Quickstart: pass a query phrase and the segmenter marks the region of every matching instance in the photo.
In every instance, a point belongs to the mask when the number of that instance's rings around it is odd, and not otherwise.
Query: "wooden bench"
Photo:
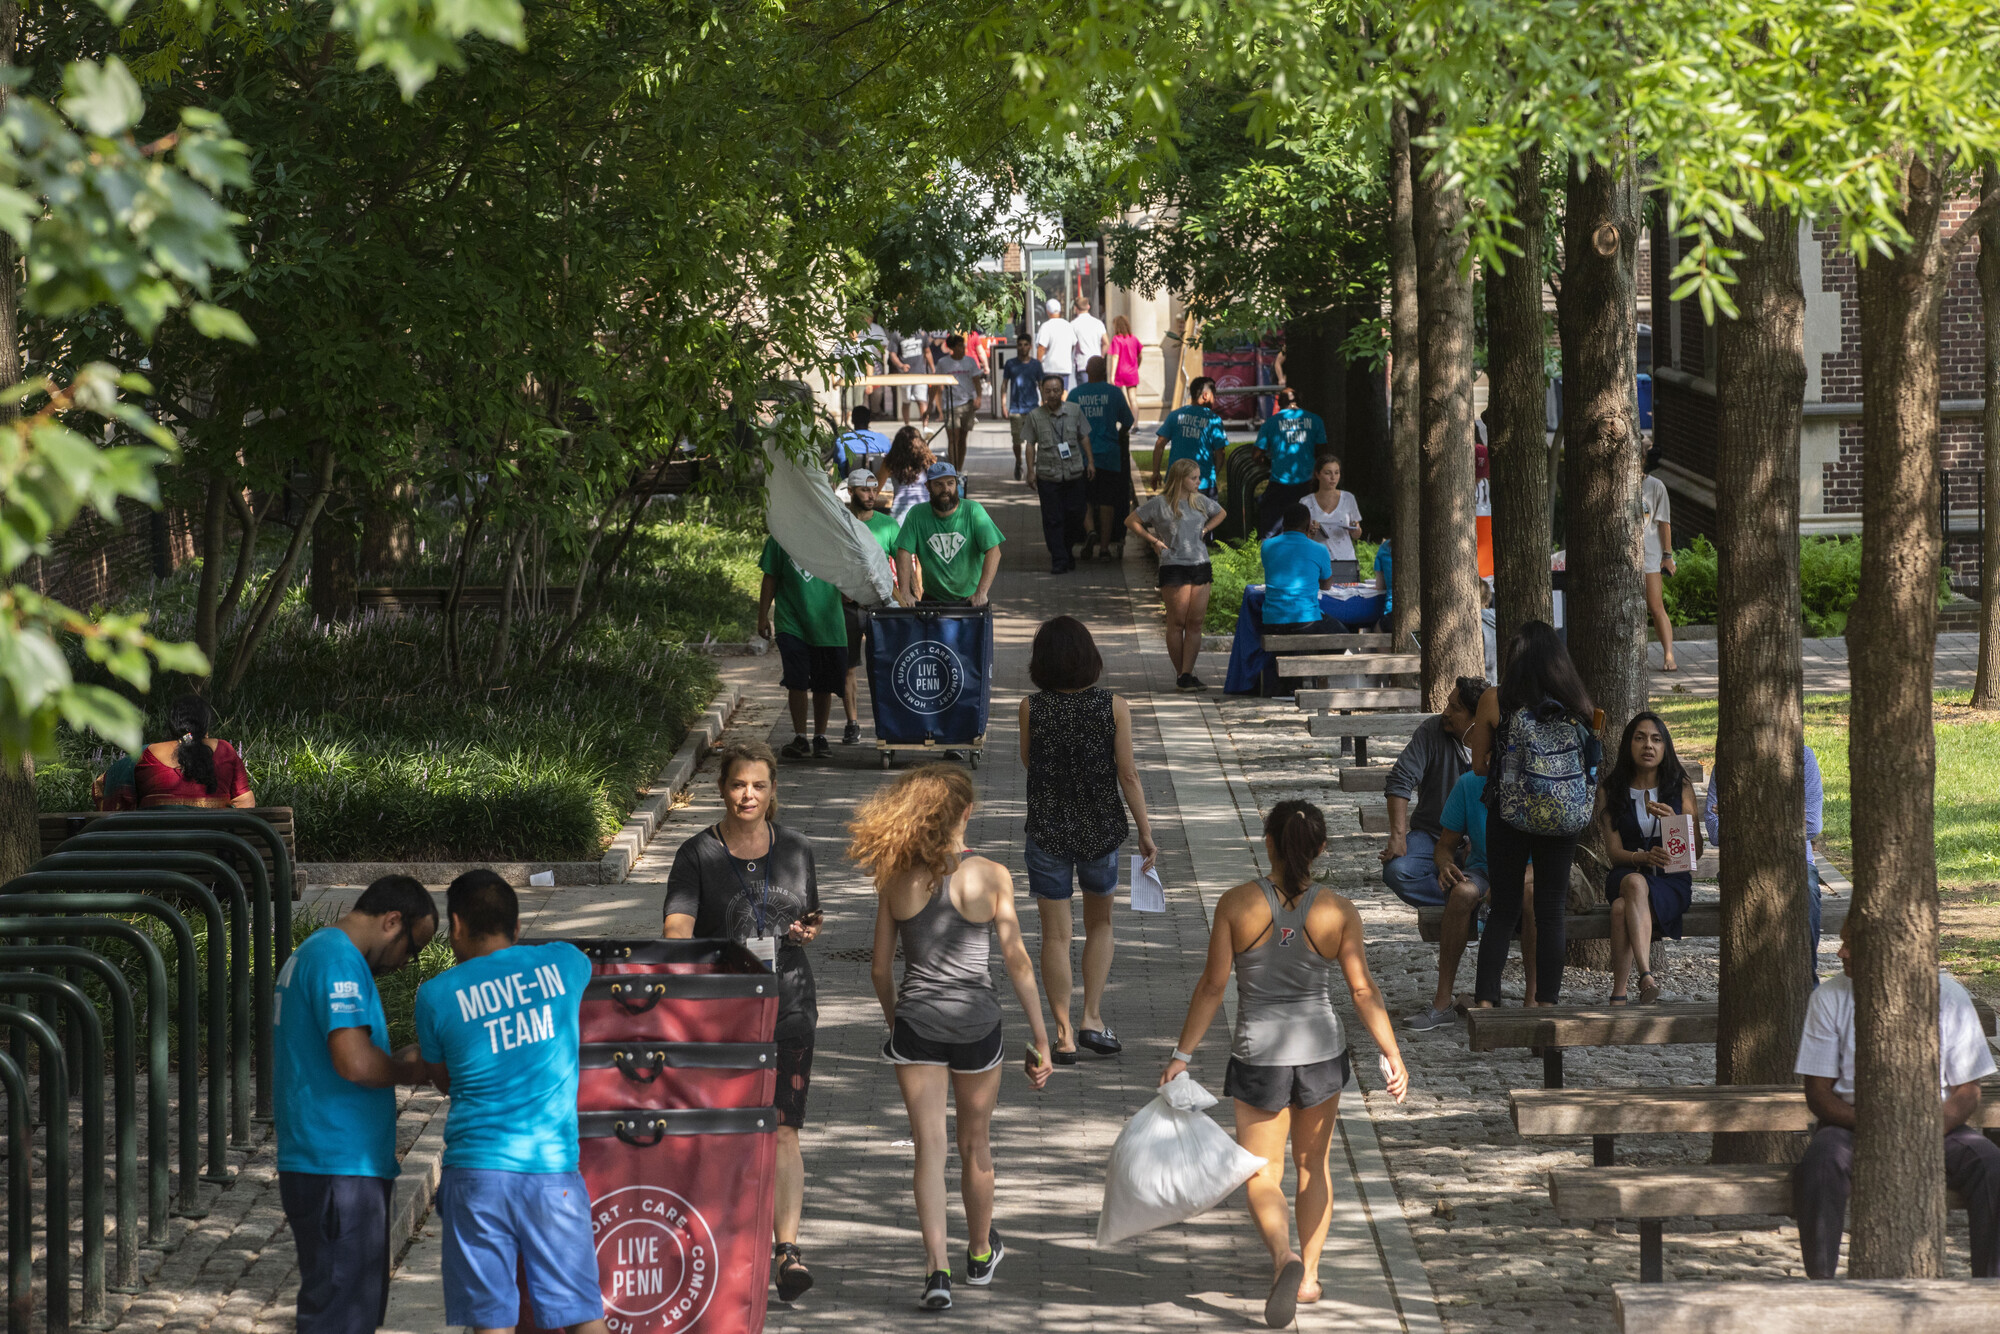
[[[85,812],[43,812],[37,817],[41,857],[52,855],[71,836],[82,831],[89,821],[115,813],[89,811]],[[294,809],[290,807],[252,807],[242,812],[262,818],[274,828],[282,840],[295,869],[298,862],[295,829]],[[250,838],[251,845],[258,848],[268,874],[275,876],[274,857],[259,838]],[[300,888],[295,877],[294,898],[300,897]],[[169,806],[148,810],[172,810]]]
[[[1620,1330],[1630,1334],[1825,1334],[1826,1330],[1847,1327],[1906,1334],[2000,1334],[2000,1303],[1992,1280],[1846,1280],[1824,1282],[1756,1281],[1675,1285],[1613,1285],[1614,1307]]]
[[[1358,652],[1387,652],[1393,649],[1393,636],[1387,633],[1373,632],[1283,635],[1268,635],[1261,637],[1264,650],[1273,654],[1316,652],[1337,652],[1351,650]]]
[[[1594,1165],[1610,1166],[1616,1137],[1621,1134],[1791,1132],[1808,1130],[1813,1122],[1800,1085],[1698,1085],[1690,1086],[1566,1089],[1516,1089],[1509,1093],[1510,1112],[1517,1132],[1524,1136],[1593,1136]],[[2000,1131],[2000,1081],[1988,1081],[1982,1087],[1982,1100],[1969,1123],[1984,1131]],[[1988,1007],[1981,1016],[1991,1034],[1994,1015]]]
[[[1471,1008],[1467,1013],[1469,1048],[1476,1052],[1540,1047],[1544,1063],[1544,1088],[1563,1088],[1563,1052],[1565,1048],[1616,1046],[1714,1043],[1717,1030],[1717,1007],[1713,1002],[1616,1007],[1517,1007]]]
[[[1565,936],[1569,940],[1609,939],[1611,932],[1611,905],[1605,904],[1583,911],[1570,911],[1565,918]],[[1682,920],[1683,937],[1719,938],[1721,924],[1721,905],[1713,902],[1698,902],[1690,906]],[[1821,907],[1822,936],[1826,938],[1837,937],[1851,901],[1843,896],[1823,896]],[[1444,908],[1423,908],[1418,910],[1420,938],[1433,944],[1440,939]]]
[[[1793,1212],[1793,1166],[1789,1164],[1711,1164],[1674,1167],[1613,1167],[1551,1172],[1550,1195],[1554,1213],[1566,1220],[1635,1219],[1640,1229],[1640,1283],[1660,1283],[1663,1278],[1663,1221],[1670,1217],[1730,1217],[1746,1215],[1790,1216]],[[1949,1194],[1950,1208],[1964,1209],[1962,1196]]]
[[[1367,768],[1350,766],[1339,769],[1341,791],[1349,792],[1385,792],[1389,767],[1373,767]]]
[[[1400,688],[1350,688],[1346,689],[1316,689],[1302,690],[1295,692],[1295,702],[1302,711],[1325,714],[1346,710],[1395,710],[1414,711],[1422,709],[1422,696],[1420,690]]]
[[[1308,654],[1280,656],[1279,674],[1289,677],[1332,675],[1415,675],[1421,672],[1421,659],[1419,654],[1363,653],[1344,655]]]
[[[1416,728],[1371,729],[1364,726],[1365,718],[1415,717],[1419,722],[1429,715],[1422,714],[1422,696],[1420,690],[1404,688],[1345,688],[1301,690],[1295,693],[1295,701],[1301,710],[1314,715],[1308,719],[1310,735],[1353,739],[1353,751],[1357,765],[1368,765],[1367,745],[1371,736],[1395,735],[1406,736]],[[1356,717],[1357,711],[1366,717]]]

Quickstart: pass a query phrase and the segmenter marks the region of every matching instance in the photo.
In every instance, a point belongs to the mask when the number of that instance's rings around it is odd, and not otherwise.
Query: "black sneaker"
[[[1182,688],[1194,692],[1206,691],[1209,687],[1199,678],[1191,673],[1184,675]]]
[[[966,1283],[976,1286],[990,1285],[999,1264],[1005,1257],[1006,1249],[996,1229],[989,1229],[989,1244],[990,1252],[983,1260],[972,1256],[968,1246],[967,1259],[968,1269]]]
[[[1023,460],[1017,459],[1014,466],[1014,480],[1018,482],[1023,480],[1024,474]]]
[[[781,749],[780,755],[789,759],[812,759],[813,749],[811,741],[802,734],[797,734],[792,741]]]
[[[824,759],[831,758],[833,754],[831,744],[823,733],[814,737],[811,746],[811,753],[814,758]]]
[[[1196,679],[1191,673],[1181,673],[1176,680],[1176,688],[1184,692],[1198,688]]]
[[[860,729],[857,721],[848,721],[845,726],[842,737],[842,745],[851,745],[859,743],[861,736]]]
[[[921,1309],[939,1311],[950,1309],[952,1305],[950,1274],[948,1270],[933,1271],[928,1277],[919,1304]]]

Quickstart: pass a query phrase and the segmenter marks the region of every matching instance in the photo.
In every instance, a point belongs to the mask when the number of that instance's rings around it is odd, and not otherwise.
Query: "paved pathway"
[[[1048,577],[1036,506],[1022,487],[992,480],[1008,453],[1004,432],[982,427],[971,451],[976,492],[1009,539],[998,585],[994,706],[969,842],[1014,869],[1030,951],[1039,953],[1038,926],[1026,900],[1019,834],[1025,799],[1016,720],[1032,632],[1042,618],[1066,610],[1086,617],[1098,638],[1112,686],[1133,702],[1137,750],[1169,895],[1169,912],[1156,917],[1118,914],[1118,953],[1105,1012],[1126,1043],[1124,1056],[1061,1069],[1040,1096],[1010,1073],[995,1122],[997,1221],[1011,1249],[993,1288],[959,1293],[953,1327],[1005,1330],[1243,1329],[1260,1310],[1270,1264],[1236,1197],[1206,1217],[1102,1252],[1092,1246],[1105,1157],[1124,1120],[1150,1097],[1170,1051],[1206,946],[1205,900],[1253,871],[1241,817],[1200,706],[1158,689],[1165,664],[1154,637],[1150,587],[1134,596],[1121,569],[1102,563],[1061,579]],[[822,1010],[805,1147],[809,1179],[803,1243],[819,1283],[794,1309],[773,1305],[768,1328],[778,1331],[935,1327],[940,1321],[915,1309],[923,1261],[909,1189],[909,1130],[891,1072],[878,1059],[882,1015],[866,980],[874,894],[843,856],[843,827],[854,807],[884,780],[871,747],[840,748],[832,764],[787,764],[781,777],[780,815],[814,841],[828,925],[814,951]],[[1322,1272],[1330,1300],[1302,1311],[1301,1329],[1437,1330],[1434,1308],[1364,1110],[1353,1097],[1339,1215]],[[674,816],[627,885],[550,893],[528,927],[536,934],[657,933],[664,878],[678,843],[718,815],[705,775],[690,807]],[[427,1234],[405,1261],[392,1300],[392,1330],[420,1334],[441,1328],[437,1239]],[[732,663],[750,690],[733,730],[782,742],[790,736],[772,662]],[[1218,1090],[1226,1036],[1217,1025],[1198,1074]],[[1026,1036],[1017,1007],[1005,1000],[1010,1049]],[[965,1243],[955,1184],[951,1190],[954,1249]]]
[[[1718,644],[1716,640],[1678,640],[1675,646],[1677,672],[1660,671],[1661,651],[1657,643],[1647,644],[1651,694],[1658,698],[1677,694],[1711,698],[1718,694]],[[1805,690],[1810,694],[1839,694],[1851,690],[1847,644],[1844,638],[1806,639],[1802,644]],[[1934,682],[1937,689],[1971,689],[1978,661],[1978,633],[1950,633],[1937,636]]]

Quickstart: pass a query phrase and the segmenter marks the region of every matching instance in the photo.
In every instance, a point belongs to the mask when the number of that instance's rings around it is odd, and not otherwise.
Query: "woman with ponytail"
[[[209,737],[215,714],[202,697],[188,694],[170,708],[167,721],[175,739],[149,744],[135,766],[135,784],[140,807],[187,806],[206,808],[253,807],[257,804],[247,772],[237,751],[228,741]]]
[[[1349,1073],[1350,1053],[1329,989],[1336,964],[1344,975],[1354,1007],[1382,1053],[1387,1090],[1401,1102],[1409,1082],[1387,1011],[1368,968],[1360,918],[1350,901],[1313,881],[1311,868],[1327,844],[1323,814],[1310,803],[1291,799],[1274,806],[1264,821],[1264,844],[1273,874],[1232,887],[1218,902],[1206,965],[1194,993],[1178,1045],[1161,1078],[1162,1085],[1187,1069],[1225,994],[1232,966],[1239,972],[1237,1017],[1223,1091],[1234,1099],[1239,1143],[1267,1163],[1247,1184],[1248,1208],[1272,1256],[1274,1277],[1263,1315],[1272,1329],[1290,1325],[1297,1305],[1321,1299],[1317,1267],[1332,1217],[1328,1157],[1341,1090]],[[1298,1172],[1297,1249],[1282,1185],[1287,1140]]]

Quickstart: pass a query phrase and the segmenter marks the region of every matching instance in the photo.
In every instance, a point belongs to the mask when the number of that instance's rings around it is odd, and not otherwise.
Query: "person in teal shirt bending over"
[[[1161,422],[1157,432],[1152,479],[1153,490],[1158,491],[1165,468],[1183,458],[1195,458],[1201,469],[1198,490],[1213,499],[1216,492],[1216,468],[1227,448],[1228,441],[1217,407],[1213,378],[1204,376],[1195,378],[1189,385],[1190,404],[1171,413]]]
[[[1069,392],[1068,401],[1079,406],[1088,424],[1095,472],[1088,482],[1089,519],[1094,523],[1085,551],[1086,559],[1094,552],[1105,559],[1122,558],[1125,518],[1133,503],[1132,480],[1127,466],[1129,434],[1136,420],[1122,390],[1108,382],[1105,359],[1094,355],[1086,364],[1087,381]]]
[[[430,1072],[413,1047],[390,1054],[387,1021],[374,978],[397,971],[414,961],[437,931],[437,909],[427,890],[412,877],[391,874],[372,882],[345,916],[311,934],[289,957],[275,983],[273,997],[274,1113],[281,1204],[296,1244],[300,1284],[296,1306],[300,1334],[367,1334],[385,1322],[390,1270],[390,1203],[400,1165],[396,1149],[397,1108],[395,1086],[427,1084]]]
[[[592,970],[587,955],[567,942],[519,946],[518,896],[499,874],[483,868],[460,875],[447,891],[450,938],[457,966],[421,985],[416,999],[416,1021],[421,1054],[437,1087],[451,1096],[438,1209],[443,1225],[445,1325],[511,1332],[520,1321],[520,1289],[525,1286],[539,1329],[567,1329],[573,1334],[606,1334],[588,1193],[578,1167],[579,1010]]]
[[[1296,395],[1291,388],[1281,388],[1276,395],[1278,411],[1261,424],[1256,443],[1269,462],[1269,481],[1259,500],[1258,529],[1260,537],[1274,536],[1280,529],[1283,510],[1316,490],[1316,456],[1328,441],[1324,422],[1319,416],[1296,406]]]
[[[1282,532],[1261,542],[1260,551],[1265,577],[1265,593],[1260,616],[1263,635],[1305,634],[1321,632],[1323,621],[1319,592],[1332,585],[1332,560],[1324,544],[1309,536],[1310,515],[1303,501],[1298,501],[1282,513]],[[1274,657],[1267,657],[1264,672],[1266,696],[1277,695],[1281,688]]]

